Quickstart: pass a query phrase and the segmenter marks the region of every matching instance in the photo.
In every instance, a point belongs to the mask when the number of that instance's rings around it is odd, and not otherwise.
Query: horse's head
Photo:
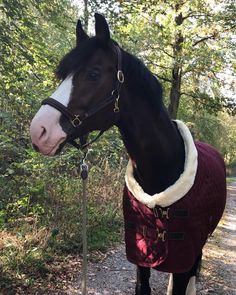
[[[96,130],[106,130],[114,124],[116,119],[116,114],[119,110],[119,98],[121,87],[124,81],[124,77],[121,67],[121,52],[119,48],[111,39],[108,25],[104,17],[95,13],[95,22],[96,37],[89,38],[82,28],[80,21],[78,21],[76,29],[76,36],[77,38],[76,47],[69,52],[61,61],[58,67],[57,72],[58,78],[63,81],[49,99],[44,100],[41,107],[33,119],[31,125],[30,130],[32,142],[35,148],[45,155],[53,156],[63,147],[65,143],[76,138],[81,138],[90,132]]]

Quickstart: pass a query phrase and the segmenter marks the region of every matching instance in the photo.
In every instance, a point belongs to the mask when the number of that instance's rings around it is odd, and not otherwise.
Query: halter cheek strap
[[[80,115],[71,113],[63,104],[54,99],[50,97],[42,101],[42,105],[49,105],[56,109],[64,115],[69,121],[74,128],[79,128],[80,125],[85,121],[92,118],[96,114],[104,109],[114,103],[114,110],[113,108],[114,113],[118,113],[120,111],[119,106],[120,93],[124,82],[124,75],[122,69],[122,54],[120,48],[114,44],[114,48],[117,56],[117,75],[114,89],[111,91],[111,95],[107,98],[88,111]],[[77,148],[79,148],[87,146],[99,138],[105,131],[100,131],[100,132],[96,138],[89,143],[78,145],[74,140],[69,142]]]

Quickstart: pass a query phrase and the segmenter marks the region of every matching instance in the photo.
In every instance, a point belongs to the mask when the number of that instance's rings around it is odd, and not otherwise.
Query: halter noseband
[[[62,113],[70,122],[74,128],[78,128],[84,121],[90,118],[103,109],[109,105],[114,102],[114,113],[118,113],[120,111],[119,106],[119,101],[121,89],[124,82],[124,75],[122,69],[122,56],[120,48],[114,44],[114,48],[117,54],[117,78],[116,82],[115,87],[112,91],[110,96],[99,104],[88,111],[81,115],[77,115],[70,112],[67,107],[66,107],[61,103],[54,99],[50,97],[42,101],[41,105],[49,105],[53,107]]]

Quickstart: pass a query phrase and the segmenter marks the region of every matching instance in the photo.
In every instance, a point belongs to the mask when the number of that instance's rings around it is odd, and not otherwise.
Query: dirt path
[[[228,186],[228,197],[226,210],[223,218],[214,234],[209,240],[204,250],[204,254],[203,259],[201,275],[199,279],[197,287],[198,291],[198,295],[212,294],[217,295],[236,295],[236,182]],[[98,263],[89,265],[88,278],[88,294],[93,295],[133,295],[135,282],[135,266],[126,261],[124,245],[121,245],[108,253],[105,259]],[[168,274],[152,271],[151,285],[153,289],[153,295],[165,295],[168,278]],[[80,280],[80,276],[72,290],[77,291],[79,295]],[[73,294],[68,289],[69,294]]]

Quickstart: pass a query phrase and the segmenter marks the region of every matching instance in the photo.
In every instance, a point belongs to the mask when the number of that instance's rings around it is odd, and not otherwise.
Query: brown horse
[[[172,295],[196,294],[195,280],[202,253],[202,249],[208,237],[214,230],[222,215],[225,205],[226,194],[225,171],[223,160],[213,148],[206,144],[193,141],[191,134],[183,122],[170,120],[162,100],[162,86],[140,60],[119,47],[117,43],[111,39],[108,24],[102,15],[95,14],[96,37],[89,38],[83,30],[79,20],[76,28],[77,44],[62,60],[58,67],[57,76],[63,81],[49,99],[44,100],[40,109],[31,123],[31,137],[35,149],[46,155],[53,156],[61,150],[66,142],[71,142],[76,145],[73,139],[80,138],[83,143],[85,137],[93,130],[105,131],[115,124],[119,129],[130,158],[127,168],[123,204],[124,210],[126,251],[128,260],[137,265],[136,295],[151,295],[151,289],[149,285],[150,268],[171,273],[167,294]]]

